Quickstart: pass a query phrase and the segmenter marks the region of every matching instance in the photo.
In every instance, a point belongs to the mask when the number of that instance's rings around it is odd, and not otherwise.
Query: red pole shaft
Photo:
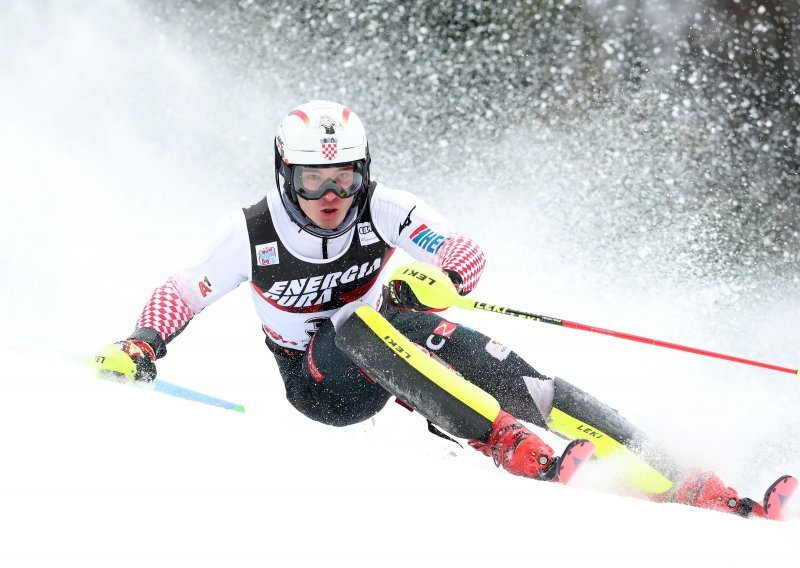
[[[597,327],[547,316],[530,313],[495,305],[474,301],[473,309],[479,309],[529,320],[607,335],[619,338],[711,357],[782,372],[792,374],[800,379],[800,370],[793,369],[743,358],[654,339]]]
[[[601,328],[578,323],[565,320],[561,320],[561,325],[565,327],[598,333],[629,340],[653,345],[697,354],[755,366],[782,372],[798,375],[798,370],[729,355],[668,342],[616,331]]]

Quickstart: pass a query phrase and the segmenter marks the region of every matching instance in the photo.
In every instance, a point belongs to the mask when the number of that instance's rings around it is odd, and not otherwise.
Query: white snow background
[[[607,466],[587,465],[570,488],[511,477],[478,453],[427,434],[424,419],[391,402],[374,420],[340,430],[311,422],[290,407],[244,286],[198,316],[159,363],[160,378],[245,405],[243,415],[93,378],[68,357],[91,356],[98,346],[127,336],[151,290],[164,281],[230,211],[255,201],[272,186],[272,136],[283,114],[300,102],[290,86],[247,76],[148,19],[130,2],[61,2],[6,0],[0,6],[0,279],[2,386],[0,390],[0,566],[167,566],[171,567],[342,566],[798,566],[798,507],[786,523],[749,520],[673,505],[654,504],[627,493]],[[483,244],[490,262],[476,297],[534,312],[785,365],[798,366],[797,291],[758,303],[711,284],[666,282],[652,275],[626,272],[624,258],[614,271],[574,261],[557,219],[543,216],[535,203],[549,182],[519,175],[517,199],[499,200],[461,180],[438,180],[410,171],[408,177],[384,182],[420,190],[462,230]],[[686,463],[713,469],[743,494],[759,499],[766,485],[782,473],[800,474],[800,429],[796,421],[800,383],[789,375],[486,313],[451,313],[452,318],[481,330],[525,355],[541,372],[562,376],[615,407]],[[376,169],[393,157],[387,148],[372,148]],[[512,173],[520,164],[511,158],[502,166]],[[524,136],[506,143],[524,151]],[[530,152],[530,165],[550,157]],[[546,436],[559,449],[563,441]]]

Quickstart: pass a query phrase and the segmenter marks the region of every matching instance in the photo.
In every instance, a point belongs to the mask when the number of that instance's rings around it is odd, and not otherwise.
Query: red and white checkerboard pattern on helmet
[[[445,270],[452,270],[458,273],[462,278],[462,284],[460,292],[465,293],[472,291],[477,285],[486,263],[485,256],[483,252],[475,242],[465,236],[454,234],[441,248],[437,254],[439,267]]]
[[[194,314],[186,304],[179,292],[174,280],[170,278],[167,282],[155,290],[136,323],[136,328],[146,327],[156,330],[165,341],[185,327]]]
[[[324,158],[331,161],[335,159],[338,154],[338,142],[334,139],[322,139],[321,142],[322,153]]]

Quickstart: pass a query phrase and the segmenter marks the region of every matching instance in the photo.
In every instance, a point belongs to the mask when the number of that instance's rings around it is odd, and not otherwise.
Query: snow
[[[73,360],[128,334],[146,298],[229,211],[255,200],[272,185],[270,136],[296,95],[265,79],[243,76],[176,41],[125,1],[102,3],[63,2],[56,5],[11,1],[0,7],[0,182],[5,202],[0,212],[0,358],[3,362],[0,435],[0,566],[172,566],[540,566],[797,566],[800,507],[785,524],[744,519],[673,505],[653,504],[626,491],[610,467],[594,463],[581,471],[570,488],[507,476],[480,454],[427,434],[424,419],[391,402],[374,420],[340,430],[310,422],[289,406],[245,289],[237,290],[195,319],[158,365],[161,378],[246,406],[241,414],[94,379]],[[576,252],[554,211],[560,203],[532,184],[527,199],[501,201],[469,189],[452,202],[455,181],[428,175],[401,182],[444,189],[428,198],[485,247],[491,261],[476,297],[530,311],[788,366],[796,365],[798,292],[752,294],[706,280],[663,278],[624,258],[592,265],[592,251]],[[756,498],[781,473],[800,474],[800,427],[796,421],[800,384],[788,375],[487,313],[452,313],[452,317],[512,346],[544,373],[562,376],[618,409],[686,463],[711,468],[742,493]],[[507,142],[530,151],[530,162],[544,153],[521,136]],[[566,190],[552,169],[539,184]],[[513,171],[521,162],[510,157],[500,170]],[[584,204],[569,212],[577,227]]]

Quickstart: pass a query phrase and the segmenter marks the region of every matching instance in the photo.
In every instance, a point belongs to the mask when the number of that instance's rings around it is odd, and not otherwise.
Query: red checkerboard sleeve
[[[168,341],[188,324],[194,314],[183,299],[174,280],[170,278],[166,283],[156,289],[145,307],[136,324],[136,329],[144,327],[155,329],[163,340]]]
[[[462,282],[460,293],[465,294],[471,291],[476,287],[485,266],[486,261],[484,253],[474,241],[462,235],[453,234],[437,253],[437,264],[444,270],[453,270],[461,276]]]

